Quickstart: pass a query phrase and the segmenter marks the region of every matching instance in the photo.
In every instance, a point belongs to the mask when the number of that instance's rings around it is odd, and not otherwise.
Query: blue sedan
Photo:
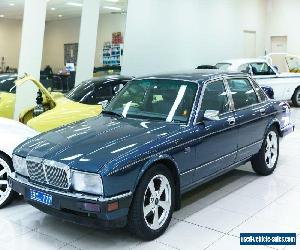
[[[168,228],[173,211],[180,208],[182,194],[251,160],[254,171],[259,175],[271,175],[276,168],[279,155],[279,138],[293,131],[294,127],[290,120],[290,106],[286,103],[269,99],[256,82],[247,75],[240,73],[223,73],[216,70],[199,71],[192,73],[181,73],[169,75],[160,75],[136,79],[128,83],[108,105],[102,115],[53,130],[28,140],[14,150],[13,162],[16,173],[9,177],[10,186],[17,192],[23,194],[26,201],[42,211],[76,223],[104,228],[127,227],[132,233],[145,240],[151,240],[157,238]]]

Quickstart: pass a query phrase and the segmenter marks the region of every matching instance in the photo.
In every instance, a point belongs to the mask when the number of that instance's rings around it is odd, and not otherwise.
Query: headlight
[[[72,183],[73,189],[77,191],[82,192],[98,195],[102,195],[103,193],[103,189],[102,180],[99,174],[95,174],[87,173],[76,171],[72,171]]]
[[[16,172],[21,175],[28,177],[29,176],[27,168],[26,158],[20,157],[16,155],[13,155],[12,159],[13,163],[13,166]]]

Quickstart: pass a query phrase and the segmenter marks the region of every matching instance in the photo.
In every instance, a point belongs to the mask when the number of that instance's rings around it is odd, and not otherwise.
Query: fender
[[[166,154],[161,154],[159,155],[155,155],[149,158],[145,164],[142,167],[137,178],[135,183],[133,192],[134,192],[137,186],[140,181],[140,180],[144,174],[153,164],[157,162],[166,160],[170,162],[175,166],[175,171],[176,169],[177,176],[179,176],[179,169],[177,164],[174,159],[170,155]]]
[[[281,129],[280,120],[279,122],[278,118],[273,118],[266,127],[264,134],[264,138],[266,137],[267,133],[271,126],[275,125],[277,127],[279,135],[281,136]]]

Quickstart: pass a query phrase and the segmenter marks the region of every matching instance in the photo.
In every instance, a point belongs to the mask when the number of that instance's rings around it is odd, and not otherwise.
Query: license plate
[[[52,204],[52,195],[47,194],[43,192],[34,190],[31,189],[30,192],[30,199],[46,205],[51,206]]]

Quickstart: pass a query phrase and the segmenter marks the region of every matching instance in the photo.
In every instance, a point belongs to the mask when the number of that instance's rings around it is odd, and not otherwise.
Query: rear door
[[[234,105],[235,111],[236,123],[238,130],[237,140],[238,144],[237,162],[247,159],[254,154],[258,152],[261,146],[264,136],[265,130],[269,122],[268,114],[271,112],[270,108],[271,108],[270,104],[266,101],[267,99],[264,94],[259,87],[255,88],[255,86],[251,79],[246,77],[244,78],[242,77],[236,78],[228,78],[227,81],[232,97]]]

